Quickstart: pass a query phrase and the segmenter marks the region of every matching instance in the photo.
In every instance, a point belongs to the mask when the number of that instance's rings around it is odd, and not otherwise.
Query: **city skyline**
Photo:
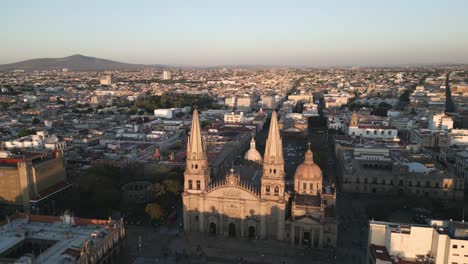
[[[457,25],[468,24],[468,18],[462,13],[468,6],[465,1],[449,1],[388,1],[377,3],[373,1],[362,1],[350,3],[338,0],[332,3],[297,1],[288,4],[277,1],[222,3],[207,1],[194,3],[137,1],[137,3],[101,1],[97,3],[86,1],[63,3],[59,1],[45,1],[38,3],[31,1],[4,2],[0,17],[6,37],[0,45],[3,52],[0,58],[0,65],[24,60],[49,57],[56,58],[79,54],[137,64],[156,64],[198,66],[243,65],[312,66],[375,66],[398,65],[453,64],[468,64],[468,29]]]

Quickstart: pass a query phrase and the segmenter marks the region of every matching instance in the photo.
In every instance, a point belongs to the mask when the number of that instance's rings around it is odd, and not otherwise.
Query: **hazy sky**
[[[61,57],[79,53],[85,55],[136,63],[207,65],[234,64],[270,64],[324,66],[329,65],[369,65],[435,63],[468,63],[468,0],[323,0],[283,1],[265,0],[237,0],[233,1],[175,0],[156,1],[132,0],[125,1],[111,0],[5,0],[0,2],[0,64],[40,57]]]

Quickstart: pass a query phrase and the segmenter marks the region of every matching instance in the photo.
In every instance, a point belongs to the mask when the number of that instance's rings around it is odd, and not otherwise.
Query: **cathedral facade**
[[[232,169],[224,179],[214,180],[210,177],[206,152],[206,146],[202,134],[197,110],[194,110],[191,131],[187,145],[187,162],[184,176],[183,209],[183,220],[185,232],[199,232],[222,236],[245,237],[252,239],[262,239],[285,240],[297,244],[304,244],[315,247],[334,246],[336,239],[336,231],[334,236],[326,237],[326,231],[336,230],[335,226],[331,229],[326,224],[326,208],[334,208],[334,193],[326,199],[322,192],[322,175],[319,167],[306,157],[304,168],[301,173],[301,181],[295,191],[287,192],[286,187],[282,141],[278,125],[277,114],[273,112],[263,160],[258,162],[263,164],[260,185],[253,185],[249,182],[242,181],[240,176]],[[312,170],[307,169],[311,164],[317,166]],[[312,191],[304,191],[303,186]],[[254,140],[251,145],[255,148]],[[307,181],[307,186],[302,184]]]

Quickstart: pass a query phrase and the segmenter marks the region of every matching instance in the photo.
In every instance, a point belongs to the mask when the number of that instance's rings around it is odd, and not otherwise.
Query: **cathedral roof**
[[[305,155],[305,157],[304,162],[297,167],[295,174],[295,179],[302,180],[318,180],[322,179],[322,172],[320,168],[317,164],[314,163],[313,159],[313,155],[312,150],[308,149]]]

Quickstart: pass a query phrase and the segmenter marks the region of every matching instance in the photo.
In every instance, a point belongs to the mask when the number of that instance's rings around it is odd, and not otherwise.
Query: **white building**
[[[450,146],[451,146],[458,145],[456,146],[464,145],[468,145],[468,129],[452,129],[449,134],[450,142]]]
[[[172,79],[171,72],[166,70],[164,70],[163,73],[163,80],[170,80]]]
[[[167,118],[169,119],[174,118],[177,113],[183,112],[187,112],[187,109],[185,108],[169,108],[167,109],[155,109],[154,112],[154,116],[158,118]]]
[[[392,139],[397,139],[398,137],[398,131],[396,128],[388,126],[366,125],[359,125],[357,126],[350,126],[348,129],[348,135],[353,136],[359,136],[365,138],[371,138]]]
[[[432,130],[442,129],[443,130],[448,130],[453,129],[453,124],[454,122],[452,117],[448,116],[443,113],[439,114],[433,114],[429,119],[428,128]]]
[[[460,264],[467,263],[468,255],[468,223],[453,221],[430,221],[429,225],[414,225],[385,222],[370,221],[369,225],[368,254],[366,263],[396,263],[408,261],[404,263],[421,263],[450,264],[456,263]]]
[[[245,117],[243,112],[230,112],[232,113],[228,113],[224,114],[224,122],[227,123],[242,123],[245,121]]]
[[[6,149],[39,149],[60,150],[64,150],[66,146],[66,141],[60,141],[57,136],[53,135],[49,136],[46,131],[38,131],[35,135],[31,135],[8,141],[3,142]]]

